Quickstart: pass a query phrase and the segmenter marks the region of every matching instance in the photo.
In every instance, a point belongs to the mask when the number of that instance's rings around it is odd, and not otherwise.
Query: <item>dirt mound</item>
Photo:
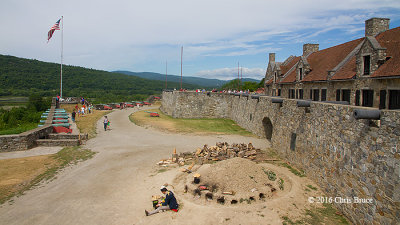
[[[186,183],[188,193],[192,193],[196,196],[205,196],[206,199],[211,200],[216,200],[220,203],[229,203],[233,204],[240,203],[244,201],[248,203],[251,201],[264,200],[271,197],[276,193],[284,189],[284,180],[277,176],[275,172],[246,159],[236,157],[213,164],[203,165],[195,172],[200,174],[200,182],[196,183],[194,181],[193,175],[188,175]]]

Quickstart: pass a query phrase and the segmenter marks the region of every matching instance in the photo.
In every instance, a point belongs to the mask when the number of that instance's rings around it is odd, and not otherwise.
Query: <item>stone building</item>
[[[389,29],[390,18],[372,18],[365,21],[365,37],[354,40],[319,51],[319,44],[303,44],[303,56],[290,56],[283,62],[275,62],[275,53],[269,53],[269,61],[265,77],[265,94],[271,96],[280,96],[284,98],[299,99],[309,99],[315,101],[346,101],[352,105],[378,108],[383,109],[400,109],[400,27]]]

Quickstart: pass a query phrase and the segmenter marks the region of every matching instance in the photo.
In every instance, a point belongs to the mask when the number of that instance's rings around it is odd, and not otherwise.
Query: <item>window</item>
[[[311,88],[309,94],[309,99],[312,99],[312,95],[313,91]]]
[[[302,80],[303,78],[303,72],[302,68],[299,68],[299,80]]]
[[[276,96],[281,96],[281,89],[278,89],[278,95]]]
[[[355,103],[356,106],[359,106],[360,104],[360,90],[356,90]]]
[[[296,91],[296,98],[297,100],[299,95],[297,94],[299,94],[299,90],[297,88]]]
[[[337,89],[336,92],[336,101],[340,101],[340,89]]]
[[[368,55],[363,57],[364,61],[363,59],[364,65],[363,63],[364,67],[364,75],[369,75],[370,73],[370,56]]]
[[[400,90],[389,90],[389,109],[400,109]]]
[[[313,92],[313,96],[312,100],[315,101],[319,101],[319,89],[314,89]]]
[[[321,101],[326,101],[327,99],[327,89],[322,89],[321,92]]]
[[[274,72],[274,82],[278,81],[277,80],[277,72]]]
[[[297,98],[302,99],[303,99],[303,89],[299,89],[298,92],[299,90],[299,97]]]
[[[380,100],[379,109],[385,109],[386,107],[386,90],[380,90]]]
[[[272,89],[272,96],[276,96],[276,89]]]
[[[294,99],[295,97],[295,90],[293,89],[289,89],[288,98],[290,99]]]
[[[346,89],[343,89],[342,92],[342,101],[346,101],[350,103],[350,92],[351,94],[350,90]]]
[[[373,107],[373,103],[374,91],[372,90],[363,90],[362,93],[362,106],[371,107]]]

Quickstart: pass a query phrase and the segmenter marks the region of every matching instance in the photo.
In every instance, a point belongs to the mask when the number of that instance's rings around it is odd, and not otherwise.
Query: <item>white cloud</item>
[[[224,80],[238,79],[238,70],[239,72],[239,76],[241,76],[244,78],[251,78],[260,80],[264,77],[265,73],[265,69],[259,68],[248,68],[243,67],[239,68],[227,68],[222,68],[210,70],[206,70],[200,71],[195,74],[195,76],[206,78],[214,78]]]
[[[394,11],[390,15],[399,20],[400,0],[310,0],[306,1],[290,0],[282,0],[278,2],[255,0],[204,0],[200,1],[188,0],[150,0],[146,1],[134,0],[117,0],[113,1],[97,0],[82,1],[78,0],[63,1],[55,4],[45,0],[32,1],[28,0],[1,0],[0,5],[0,26],[3,32],[0,36],[0,53],[55,62],[59,61],[60,33],[56,33],[50,43],[46,44],[46,35],[48,30],[60,16],[64,14],[64,49],[65,63],[95,68],[111,70],[123,68],[140,71],[144,64],[157,64],[165,60],[179,62],[180,46],[185,46],[185,59],[193,61],[203,60],[206,65],[208,57],[239,57],[251,56],[281,50],[279,43],[301,43],[334,29],[348,30],[356,33],[363,25],[364,20],[374,16],[384,15],[388,9]],[[202,69],[193,66],[192,75]],[[311,29],[315,33],[308,33]],[[383,14],[380,10],[386,10]]]

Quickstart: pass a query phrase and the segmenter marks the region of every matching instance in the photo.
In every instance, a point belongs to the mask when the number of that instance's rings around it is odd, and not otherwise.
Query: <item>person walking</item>
[[[104,128],[105,132],[107,129],[108,123],[109,125],[109,121],[107,117],[108,116],[104,116],[103,125],[104,123]]]
[[[73,110],[72,115],[71,117],[73,122],[75,122],[76,113],[75,110]]]
[[[178,211],[178,208],[179,206],[175,197],[172,191],[168,191],[166,187],[162,185],[160,189],[163,194],[166,195],[164,200],[160,204],[156,205],[158,206],[158,208],[150,212],[149,213],[146,209],[145,212],[146,216],[149,216],[157,213],[162,210],[172,210],[176,212]]]

